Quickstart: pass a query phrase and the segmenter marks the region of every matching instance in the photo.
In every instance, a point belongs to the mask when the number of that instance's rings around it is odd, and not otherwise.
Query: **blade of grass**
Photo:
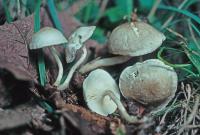
[[[166,49],[170,50],[168,49],[170,49],[178,51],[180,51],[180,50],[172,48],[162,47],[157,54],[158,59],[159,59],[168,65],[175,68],[181,68],[189,66],[191,66],[191,64],[172,64],[168,62],[161,56],[163,51]]]
[[[133,9],[133,0],[126,0],[125,3],[126,1],[125,5],[126,3],[126,13],[128,17],[128,21],[131,21],[131,16]]]
[[[10,14],[8,7],[6,3],[7,0],[2,0],[2,5],[4,9],[6,17],[6,21],[9,23],[10,23],[14,20],[13,19]]]
[[[46,72],[44,59],[44,55],[42,51],[42,49],[40,50],[38,50],[38,60],[39,76],[41,85],[44,86],[46,82]],[[36,32],[40,30],[40,10],[41,0],[38,0],[36,6],[34,17],[34,32]]]
[[[199,25],[200,23],[200,18],[196,15],[186,10],[176,8],[176,7],[161,5],[158,7],[160,9],[167,10],[179,13],[184,15],[192,19],[198,23]]]
[[[87,24],[89,20],[91,14],[92,8],[92,1],[90,0],[87,6],[86,7],[85,14],[83,15],[85,15],[83,19],[83,22]]]
[[[63,29],[60,21],[58,17],[58,15],[56,10],[55,5],[53,0],[48,0],[47,3],[48,9],[50,13],[50,15],[56,28],[62,32],[63,32]]]
[[[164,23],[161,27],[162,29],[166,28],[166,27],[173,19],[176,14],[174,13],[172,13],[172,14]],[[179,8],[181,10],[185,5],[188,1],[189,0],[185,0],[178,6],[178,10]]]
[[[186,68],[192,65],[190,64],[172,64],[167,61],[162,57],[162,51],[163,53],[164,49],[168,49],[166,47],[162,47],[157,54],[158,59],[160,59],[162,61],[166,64],[174,68],[179,68],[184,71],[190,74],[195,77],[199,76],[192,71]],[[174,50],[181,51],[179,50],[172,48]]]
[[[199,36],[200,38],[200,32],[196,26],[190,21],[190,24],[192,27],[196,32]]]

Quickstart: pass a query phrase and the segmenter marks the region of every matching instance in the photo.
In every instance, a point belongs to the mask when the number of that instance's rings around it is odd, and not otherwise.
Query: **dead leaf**
[[[75,128],[78,128],[81,132],[82,133],[102,134],[104,133],[104,134],[109,132],[109,124],[111,123],[115,123],[116,127],[118,125],[120,125],[118,119],[114,119],[107,117],[98,115],[98,114],[93,113],[86,109],[82,107],[75,105],[69,104],[65,104],[62,108],[61,112],[65,112],[73,118],[71,120],[69,116],[68,119],[69,120],[77,127]]]
[[[0,131],[5,130],[11,129],[13,128],[17,128],[25,125],[30,124],[30,122],[34,119],[41,119],[42,115],[44,114],[44,110],[35,104],[33,103],[28,103],[23,105],[22,105],[12,109],[5,110],[1,110],[0,113]]]
[[[30,16],[24,19],[10,24],[6,24],[2,26],[0,26],[0,63],[0,68],[6,69],[7,70],[13,74],[17,79],[26,80],[33,80],[37,83],[37,75],[36,68],[32,66],[29,57],[28,48],[27,46],[33,33],[33,16]]]

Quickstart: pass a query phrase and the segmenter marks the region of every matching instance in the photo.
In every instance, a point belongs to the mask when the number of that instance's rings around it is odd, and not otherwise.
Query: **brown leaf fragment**
[[[34,119],[41,119],[41,118],[44,114],[44,110],[35,104],[33,103],[26,103],[28,104],[24,104],[12,109],[2,110],[0,112],[0,131],[5,130],[11,129],[13,128],[17,128],[25,125],[30,124],[30,122]]]
[[[16,21],[10,24],[6,24],[0,27],[0,67],[9,71],[18,79],[25,80],[37,80],[37,73],[35,67],[32,66],[29,57],[28,44],[30,40],[33,33],[33,16],[29,16],[22,20]]]
[[[118,120],[119,119],[114,119],[107,117],[101,116],[97,114],[93,113],[86,109],[82,107],[76,105],[68,104],[64,104],[66,105],[62,106],[62,110],[60,111],[67,112],[73,112],[74,115],[78,115],[76,117],[80,118],[79,119],[78,124],[76,123],[73,124],[76,126],[78,125],[81,126],[80,123],[81,119],[83,121],[87,121],[84,123],[86,123],[90,124],[86,126],[89,126],[90,130],[92,130],[93,133],[99,133],[97,134],[102,133],[100,134],[105,133],[106,133],[108,129],[109,131],[109,126],[110,122],[113,122],[117,124],[115,125],[119,125]],[[73,118],[75,119],[70,119],[71,121],[75,120],[75,122],[77,118]],[[79,127],[80,129],[82,128],[80,127]]]

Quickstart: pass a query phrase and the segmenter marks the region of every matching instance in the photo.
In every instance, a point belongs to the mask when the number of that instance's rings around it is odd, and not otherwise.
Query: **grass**
[[[39,72],[40,84],[43,86],[45,86],[46,82],[46,71],[45,66],[44,55],[42,51],[42,50],[41,48],[38,52],[38,64]],[[38,32],[40,29],[40,12],[41,0],[37,0],[37,1],[34,17],[34,32]]]

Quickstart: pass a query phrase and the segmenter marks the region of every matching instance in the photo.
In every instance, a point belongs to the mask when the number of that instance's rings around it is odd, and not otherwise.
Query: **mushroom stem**
[[[117,98],[112,91],[109,90],[108,92],[107,90],[104,96],[105,98],[105,96],[109,96],[116,104],[119,110],[121,115],[124,119],[130,123],[134,123],[139,121],[138,120],[136,116],[133,116],[129,115],[121,102],[120,99]]]
[[[59,90],[63,90],[67,88],[68,87],[72,77],[77,68],[83,63],[87,55],[87,50],[85,46],[82,48],[83,52],[83,53],[79,60],[78,59],[77,63],[74,64],[70,70],[67,77],[63,83],[64,84],[59,85],[57,89]]]
[[[117,57],[106,58],[98,60],[95,60],[88,63],[80,68],[79,72],[82,74],[86,73],[100,67],[112,66],[123,63],[131,59],[131,57],[127,56],[115,56]]]
[[[53,85],[56,86],[58,86],[60,84],[63,74],[63,66],[61,61],[58,55],[58,54],[57,50],[53,47],[50,47],[50,51],[51,51],[55,59],[58,66],[59,72],[58,70],[58,74],[56,80]]]

